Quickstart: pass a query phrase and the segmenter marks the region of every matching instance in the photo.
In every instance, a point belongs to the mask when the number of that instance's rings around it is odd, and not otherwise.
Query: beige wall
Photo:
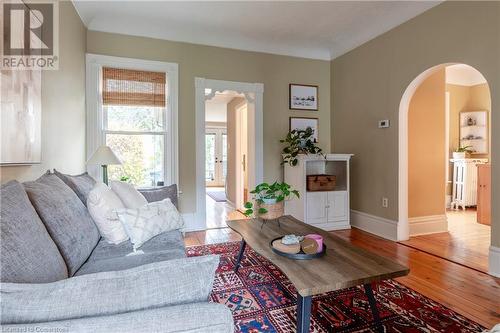
[[[240,166],[236,157],[237,149],[237,119],[236,113],[238,108],[242,106],[246,102],[244,98],[240,97],[235,97],[228,103],[227,108],[227,138],[228,142],[227,159],[228,166],[227,171],[226,185],[228,200],[235,204],[236,204],[236,169]]]
[[[459,122],[460,112],[465,111],[476,111],[480,110],[487,111],[488,115],[488,119],[490,119],[491,103],[490,91],[487,83],[470,86],[466,86],[450,84],[446,84],[446,91],[450,93],[450,129],[449,133],[450,145],[450,155],[459,145]],[[491,131],[488,130],[489,154],[474,154],[473,157],[491,159]],[[487,125],[491,125],[490,120]]]
[[[446,91],[450,93],[449,112],[449,122],[450,126],[449,131],[449,139],[450,157],[452,156],[452,152],[459,146],[459,116],[460,112],[468,110],[467,104],[468,104],[470,93],[470,87],[466,86],[450,84],[446,84]]]
[[[481,72],[489,83],[492,99],[491,123],[492,127],[492,152],[493,202],[500,202],[500,115],[497,111],[500,106],[500,2],[455,2],[447,1],[332,61],[332,146],[334,151],[354,153],[351,172],[351,203],[353,209],[393,220],[398,220],[398,119],[401,97],[410,83],[422,72],[436,65],[447,63],[464,63],[472,66]],[[492,244],[500,247],[500,206],[493,204],[492,232]],[[391,119],[390,129],[377,129],[377,121],[381,119]],[[389,208],[380,207],[383,195],[389,198]]]
[[[330,151],[330,62],[242,51],[146,38],[107,33],[87,31],[87,52],[92,53],[134,58],[172,62],[179,63],[179,116],[180,188],[182,192],[180,205],[182,212],[193,212],[195,208],[195,97],[194,77],[201,77],[213,79],[250,82],[259,82],[264,84],[264,179],[270,181],[281,178],[280,154],[281,146],[278,140],[288,132],[288,119],[291,115],[320,117],[319,135],[322,148],[326,151]],[[319,85],[319,112],[288,111],[288,84],[293,82]]]
[[[443,68],[429,76],[416,90],[410,102],[408,116],[408,217],[419,217],[445,214],[445,170],[446,166],[445,155],[445,69]]]
[[[59,70],[53,71],[42,71],[42,164],[30,166],[16,166],[0,167],[2,183],[14,179],[22,181],[35,179],[41,175],[48,169],[55,168],[66,173],[82,173],[85,169],[85,64],[86,30],[71,2],[63,0],[59,7],[60,14],[59,37]]]
[[[491,159],[491,101],[490,90],[488,84],[484,82],[484,84],[475,85],[470,87],[470,93],[468,102],[467,106],[468,110],[486,110],[488,114],[488,126],[489,124],[488,133],[488,137],[489,153],[481,155],[479,154],[473,156],[478,157]]]

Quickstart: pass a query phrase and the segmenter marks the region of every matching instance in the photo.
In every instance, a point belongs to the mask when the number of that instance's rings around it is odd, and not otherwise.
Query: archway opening
[[[399,123],[399,211],[398,238],[405,244],[481,271],[488,272],[488,248],[490,243],[491,189],[489,175],[491,156],[491,132],[490,127],[491,99],[489,87],[483,75],[474,68],[465,64],[446,63],[430,68],[419,75],[412,81],[404,93],[400,104]]]

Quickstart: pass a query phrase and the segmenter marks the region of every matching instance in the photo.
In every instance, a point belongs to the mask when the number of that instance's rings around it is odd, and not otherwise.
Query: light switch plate
[[[379,120],[378,124],[378,128],[389,128],[390,126],[390,121],[387,119],[383,120]]]

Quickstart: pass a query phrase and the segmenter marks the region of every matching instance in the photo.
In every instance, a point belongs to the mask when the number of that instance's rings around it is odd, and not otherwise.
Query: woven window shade
[[[165,73],[113,68],[104,67],[102,72],[103,74],[103,105],[151,106],[160,107],[164,107],[166,99],[165,94],[166,77]]]

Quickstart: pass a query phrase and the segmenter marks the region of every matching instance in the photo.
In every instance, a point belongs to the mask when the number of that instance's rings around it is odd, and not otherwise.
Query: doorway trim
[[[252,163],[251,174],[248,175],[249,187],[252,187],[263,181],[263,99],[264,85],[261,83],[253,83],[217,80],[195,77],[195,132],[196,154],[196,202],[195,223],[192,230],[201,230],[206,229],[206,219],[205,168],[205,101],[214,97],[217,92],[230,91],[235,91],[244,95],[248,105],[248,111],[253,110],[253,121],[249,121],[248,126],[254,133],[254,140],[249,143],[248,147],[249,163]],[[205,93],[206,89],[210,89],[210,93],[206,95]]]

